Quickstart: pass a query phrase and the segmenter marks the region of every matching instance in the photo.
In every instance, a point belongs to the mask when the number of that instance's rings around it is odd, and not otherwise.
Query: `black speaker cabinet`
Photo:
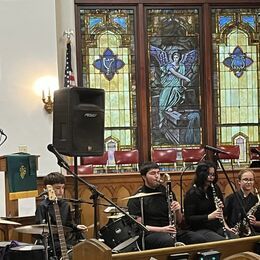
[[[105,98],[103,89],[97,89],[81,87],[75,87],[71,88],[65,88],[55,91],[54,96],[53,125],[53,146],[62,154],[72,156],[89,156],[102,155],[104,151],[104,102]]]

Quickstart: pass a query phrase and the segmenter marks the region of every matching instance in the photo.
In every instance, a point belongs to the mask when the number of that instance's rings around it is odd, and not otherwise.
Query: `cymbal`
[[[14,229],[18,232],[29,234],[38,234],[40,235],[44,233],[49,233],[49,229],[47,224],[35,224],[37,225],[32,225],[24,226],[16,228]],[[53,225],[51,225],[52,232],[55,234],[59,233],[58,232],[57,226]],[[64,232],[68,232],[72,230],[71,228],[64,226],[63,227]]]
[[[136,194],[135,195],[123,198],[122,200],[131,199],[135,198],[139,198],[149,196],[160,194],[163,192],[160,192],[146,193],[141,192]]]
[[[21,223],[16,222],[7,220],[5,219],[0,218],[0,224],[13,225],[21,225]]]
[[[108,219],[117,219],[122,217],[126,215],[122,213],[117,213],[119,214],[110,215],[112,216],[107,216]]]
[[[105,210],[104,208],[104,213],[119,213],[120,212],[118,208],[117,210],[117,208],[113,206],[111,206],[107,207]],[[129,208],[125,207],[121,207],[123,206],[119,207],[123,210],[127,210]]]

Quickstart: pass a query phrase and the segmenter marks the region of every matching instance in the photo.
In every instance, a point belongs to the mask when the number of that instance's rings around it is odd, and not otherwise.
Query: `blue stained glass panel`
[[[221,28],[226,25],[232,21],[232,16],[220,16],[219,19],[219,24],[220,28]]]
[[[249,24],[254,30],[256,26],[255,17],[254,16],[242,16],[241,18],[243,22]]]
[[[128,28],[127,27],[127,25],[126,18],[121,17],[123,18],[118,17],[116,18],[114,18],[113,21],[118,24],[124,29]]]
[[[91,29],[97,25],[98,24],[102,22],[102,19],[97,17],[90,17],[89,21],[90,21],[89,25],[90,29]]]

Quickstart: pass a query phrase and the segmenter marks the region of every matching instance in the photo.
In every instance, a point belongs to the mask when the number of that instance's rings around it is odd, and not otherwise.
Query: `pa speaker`
[[[89,156],[102,155],[104,151],[104,102],[105,98],[103,89],[97,89],[81,87],[74,87],[72,88],[64,88],[54,92],[53,126],[53,146],[62,154],[72,156]]]

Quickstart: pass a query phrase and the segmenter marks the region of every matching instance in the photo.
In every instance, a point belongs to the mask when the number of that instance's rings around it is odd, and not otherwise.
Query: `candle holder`
[[[49,114],[53,112],[53,101],[50,91],[50,90],[49,88],[47,97],[45,97],[44,89],[42,92],[42,100],[44,104],[44,108]]]

